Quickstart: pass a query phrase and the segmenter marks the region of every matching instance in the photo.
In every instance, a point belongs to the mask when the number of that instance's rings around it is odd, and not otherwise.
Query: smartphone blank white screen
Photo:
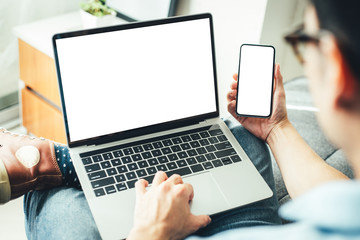
[[[237,114],[240,115],[262,117],[269,117],[271,114],[273,80],[274,64],[274,56],[275,52],[274,48],[270,46],[254,45],[241,45],[239,69],[238,82],[237,107]]]

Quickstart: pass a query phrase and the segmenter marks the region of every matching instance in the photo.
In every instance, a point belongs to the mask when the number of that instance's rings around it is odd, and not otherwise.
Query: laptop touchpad
[[[194,190],[194,197],[190,205],[192,213],[196,215],[203,214],[208,214],[208,215],[223,211],[229,207],[230,205],[225,199],[221,190],[219,189],[212,176],[210,172],[206,172],[201,174],[189,177],[188,178],[184,178],[184,182],[189,183],[193,186]]]

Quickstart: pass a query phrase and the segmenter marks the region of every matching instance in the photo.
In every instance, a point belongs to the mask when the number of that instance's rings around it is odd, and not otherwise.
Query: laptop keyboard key
[[[143,177],[147,175],[146,171],[143,169],[139,169],[141,170],[136,171],[136,173],[139,178]]]
[[[124,154],[126,155],[130,155],[134,153],[132,148],[126,148],[128,149],[123,149]]]
[[[200,145],[199,141],[192,141],[194,142],[190,142],[190,144],[192,148],[196,148],[200,147]]]
[[[107,186],[109,187],[105,187],[105,189],[108,195],[109,194],[116,193],[116,190],[114,186]]]
[[[137,161],[142,160],[142,158],[140,154],[135,154],[131,156],[131,157],[133,161]]]
[[[162,149],[161,150],[164,155],[172,153],[171,149],[168,147]]]
[[[127,166],[130,172],[131,171],[138,169],[138,167],[136,163],[130,163],[132,164],[128,164]]]
[[[82,161],[84,165],[88,165],[92,163],[92,161],[90,157],[85,157],[87,158],[83,158]]]
[[[100,189],[95,189],[94,192],[97,198],[98,197],[105,195],[105,192],[103,188],[98,188]]]
[[[114,168],[109,168],[111,169],[107,169],[106,171],[109,177],[110,176],[118,174],[117,173],[116,169]]]
[[[203,167],[207,170],[215,167],[210,163],[212,162],[205,162],[204,164],[203,162]]]
[[[186,160],[188,164],[188,165],[192,165],[197,163],[196,159],[193,157],[187,159]]]
[[[126,179],[124,174],[120,174],[120,175],[115,176],[116,181],[119,182],[124,182]]]
[[[199,134],[202,138],[206,138],[210,137],[210,134],[207,132],[200,132]]]
[[[120,160],[121,159],[115,159],[111,160],[112,166],[115,166],[113,167],[118,166],[122,164]]]
[[[120,184],[116,184],[116,187],[118,191],[122,191],[127,189],[127,187],[125,183],[118,183]]]
[[[167,171],[167,167],[163,164],[161,165],[156,166],[157,170],[160,171]]]
[[[99,171],[91,173],[88,174],[89,180],[93,181],[94,180],[106,177],[106,175],[105,171],[101,170],[103,171]]]
[[[199,140],[200,145],[202,146],[206,146],[210,144],[210,142],[206,139],[203,139]]]
[[[106,186],[112,184],[116,183],[115,182],[113,177],[109,177],[109,178],[102,179],[91,182],[93,188],[97,188]]]
[[[197,140],[201,139],[200,135],[196,133],[194,134],[189,135],[191,136],[192,140]]]
[[[232,155],[236,155],[236,151],[232,148],[224,150],[216,152],[215,153],[215,154],[217,158],[221,158]]]
[[[200,165],[202,164],[198,164],[196,165],[190,166],[191,170],[195,173],[203,170],[205,169]]]
[[[156,168],[154,167],[150,167],[145,170],[147,171],[149,175],[154,174],[157,172]]]
[[[158,162],[161,164],[169,162],[169,161],[166,156],[161,156],[157,158]]]
[[[213,145],[208,145],[210,146],[206,146],[206,150],[209,152],[213,152],[217,150],[216,149]]]
[[[168,158],[170,161],[174,161],[179,159],[177,155],[175,154],[170,154],[169,156],[168,154]]]
[[[174,174],[179,174],[177,175],[184,176],[192,173],[191,172],[191,171],[189,167],[183,167],[185,168],[181,168],[173,170],[166,172],[166,173],[168,176],[169,177]]]
[[[219,143],[218,142],[220,141],[215,137],[211,137],[209,138],[208,139],[211,144]]]
[[[212,130],[209,130],[209,134],[212,136],[216,136],[224,134],[223,133],[221,129],[216,129]]]
[[[225,166],[226,165],[233,163],[232,162],[229,157],[224,157],[226,158],[222,158],[221,160]]]
[[[173,152],[178,152],[182,150],[180,146],[178,145],[174,145],[176,146],[172,146],[171,148]]]
[[[141,153],[143,159],[148,159],[152,157],[151,153],[149,152],[143,152],[145,153]]]
[[[185,143],[180,145],[182,149],[183,150],[187,150],[191,149],[191,147],[189,143]]]
[[[207,160],[204,155],[201,155],[196,157],[197,162],[201,163],[207,161]]]
[[[196,150],[198,154],[203,154],[207,153],[206,149],[203,147],[199,147],[201,148],[197,148]]]
[[[144,144],[143,147],[146,151],[153,150],[154,149],[152,145],[153,144]]]
[[[171,139],[174,144],[178,144],[182,143],[182,140],[178,137],[174,138]]]
[[[137,153],[143,152],[144,150],[142,146],[135,146],[137,147],[133,147],[134,152]]]
[[[219,143],[215,145],[215,146],[217,150],[221,150],[229,148],[233,147],[232,146],[228,141],[220,143]]]
[[[149,166],[147,162],[148,161],[142,161],[138,162],[139,169],[140,168],[145,168]]]
[[[111,152],[113,153],[114,157],[120,157],[124,156],[124,155],[121,150],[119,150]]]
[[[123,164],[127,164],[132,162],[131,158],[129,157],[131,156],[125,156],[127,157],[122,157],[121,159],[123,163]]]
[[[121,166],[117,167],[118,172],[120,173],[124,173],[128,171],[127,167],[125,166]]]
[[[216,156],[212,153],[207,153],[209,154],[205,154],[206,159],[208,160],[212,160],[216,159]]]
[[[153,144],[154,148],[156,149],[163,148],[163,144],[160,142],[156,142],[154,143]]]
[[[128,181],[127,184],[129,189],[136,187],[135,186],[136,181],[137,183],[137,178],[136,180]]]
[[[193,149],[190,150],[189,151],[188,149],[187,154],[192,157],[193,156],[194,156],[198,155],[197,151]]]
[[[99,164],[97,163],[95,164],[85,166],[86,172],[88,173],[100,170],[101,169]]]
[[[233,155],[235,156],[231,156],[232,161],[235,163],[236,162],[240,162],[241,160],[241,158],[237,155]]]
[[[170,141],[172,140],[167,139],[169,140],[166,140],[162,141],[163,145],[166,146],[170,146],[174,144]]]
[[[147,180],[150,185],[153,181],[154,177],[154,176],[155,175],[152,175],[150,176],[143,177],[144,180],[145,178],[146,182]]]
[[[130,172],[126,173],[126,176],[128,180],[131,180],[136,178],[136,174],[133,172]]]
[[[150,166],[153,166],[159,164],[157,160],[158,159],[152,158],[154,159],[149,159],[148,162]]]
[[[225,135],[221,135],[217,137],[220,142],[223,142],[228,140],[226,136]]]
[[[188,156],[186,152],[180,152],[177,154],[180,159],[187,158]]]
[[[181,137],[181,140],[184,142],[188,142],[192,141],[191,137],[189,135],[185,135]]]
[[[101,155],[94,155],[96,156],[92,156],[93,162],[98,162],[103,161],[103,159]]]
[[[155,157],[161,156],[162,154],[162,152],[158,149],[156,150],[151,151],[152,155]]]
[[[104,153],[106,154],[102,154],[104,160],[114,159],[113,158],[113,157],[111,153]]]
[[[187,164],[185,160],[178,160],[180,161],[176,161],[176,162],[179,167],[181,167],[187,166]]]
[[[167,164],[166,165],[169,170],[171,170],[177,168],[177,166],[175,162],[171,162]]]
[[[212,162],[215,167],[217,167],[223,166],[223,164],[221,160],[216,160],[212,161]]]
[[[102,162],[100,163],[103,169],[105,169],[111,167],[111,165],[109,161],[104,161],[106,162]]]

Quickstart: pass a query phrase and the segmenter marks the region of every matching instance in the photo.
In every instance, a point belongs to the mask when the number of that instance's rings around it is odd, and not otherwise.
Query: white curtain
[[[47,18],[73,11],[77,11],[80,7],[81,0],[0,0],[0,101],[2,97],[17,91],[18,87],[19,74],[18,67],[18,51],[17,40],[12,31],[14,26],[20,25],[32,22],[40,19]]]

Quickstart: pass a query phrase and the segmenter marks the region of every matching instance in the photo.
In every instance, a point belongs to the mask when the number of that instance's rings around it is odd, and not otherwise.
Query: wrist
[[[170,238],[166,236],[165,232],[162,227],[150,226],[148,227],[133,227],[128,236],[127,240],[140,240],[144,239],[159,240],[163,240],[168,239]]]
[[[276,124],[272,129],[266,139],[265,142],[270,146],[274,145],[278,141],[279,137],[284,135],[284,133],[285,129],[293,127],[290,121],[286,118],[286,119]]]

